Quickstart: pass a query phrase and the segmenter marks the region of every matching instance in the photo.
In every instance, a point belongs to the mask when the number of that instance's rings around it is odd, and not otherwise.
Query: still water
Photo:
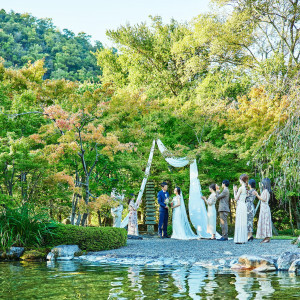
[[[5,263],[0,263],[0,299],[7,299],[139,299],[271,299],[300,299],[300,277],[286,273],[272,273],[265,275],[256,275],[250,272],[242,273],[226,272],[198,267],[156,268],[148,268],[136,266],[86,265],[71,261],[72,262],[52,262],[30,263],[25,262]]]

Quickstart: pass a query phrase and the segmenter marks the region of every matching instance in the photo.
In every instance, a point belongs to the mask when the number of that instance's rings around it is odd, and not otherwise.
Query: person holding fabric
[[[270,238],[272,237],[272,226],[271,213],[269,205],[270,196],[271,192],[271,182],[269,178],[264,178],[262,181],[262,185],[263,191],[259,197],[258,193],[255,191],[254,193],[256,197],[260,200],[261,200],[260,212],[259,216],[257,229],[256,238],[264,240],[260,243],[266,243],[270,242]]]
[[[131,235],[138,236],[138,225],[137,212],[138,206],[135,202],[135,195],[133,194],[131,194],[132,197],[128,200],[129,210],[128,229],[128,235]]]
[[[216,201],[216,184],[212,184],[209,186],[209,190],[211,193],[208,199],[205,198],[207,197],[202,196],[202,198],[207,204],[207,232],[211,234],[212,235],[211,239],[215,239],[216,229],[216,211],[215,207]]]
[[[223,188],[222,192],[220,194],[220,189],[218,185],[216,185],[216,199],[219,200],[219,206],[218,210],[220,219],[220,223],[222,231],[222,237],[218,240],[221,241],[227,241],[228,239],[228,225],[227,220],[229,212],[230,214],[229,203],[230,193],[228,188],[229,186],[229,180],[223,180],[222,184],[222,188]]]
[[[169,193],[167,192],[168,186],[166,182],[162,182],[164,183],[161,183],[162,190],[157,195],[159,207],[159,218],[158,233],[160,238],[169,238],[168,233],[167,235],[168,215],[168,211],[169,207],[168,207],[167,203],[169,200]]]
[[[186,212],[185,205],[181,189],[177,186],[174,191],[175,195],[171,204],[172,204],[173,213],[172,218],[172,228],[173,230],[171,238],[175,239],[186,240],[194,239],[198,239],[198,237],[192,230],[189,223]]]

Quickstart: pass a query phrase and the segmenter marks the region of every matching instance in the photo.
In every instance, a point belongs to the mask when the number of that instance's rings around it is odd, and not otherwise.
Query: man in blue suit
[[[161,183],[162,190],[159,192],[157,196],[159,205],[159,223],[158,228],[159,236],[162,238],[169,238],[168,234],[167,236],[168,215],[168,206],[165,202],[165,200],[169,198],[169,193],[167,192],[168,186],[166,182],[162,182],[164,183]]]

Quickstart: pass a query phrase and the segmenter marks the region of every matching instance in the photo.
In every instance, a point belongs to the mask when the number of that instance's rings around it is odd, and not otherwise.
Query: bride
[[[171,238],[176,239],[186,240],[193,239],[197,239],[198,237],[199,236],[195,235],[190,226],[187,216],[184,201],[180,187],[176,187],[174,191],[175,195],[172,202],[173,215],[172,218],[172,224],[173,232]]]

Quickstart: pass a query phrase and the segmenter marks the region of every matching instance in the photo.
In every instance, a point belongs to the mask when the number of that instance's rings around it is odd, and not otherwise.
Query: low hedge
[[[51,234],[47,234],[44,238],[45,246],[49,247],[53,247],[59,245],[78,245],[81,250],[92,251],[97,251],[114,249],[119,248],[127,244],[127,232],[124,228],[104,227],[81,227],[73,225],[68,225],[58,224],[50,229]]]

